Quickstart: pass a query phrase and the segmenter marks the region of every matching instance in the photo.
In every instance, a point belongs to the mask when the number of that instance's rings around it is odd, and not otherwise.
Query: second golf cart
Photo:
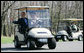
[[[15,48],[20,48],[22,44],[23,45],[27,45],[27,48],[32,49],[34,49],[36,45],[36,47],[41,47],[45,44],[48,44],[49,49],[55,49],[56,47],[56,41],[54,37],[49,29],[51,27],[50,24],[51,22],[49,21],[51,21],[49,13],[49,7],[47,6],[27,6],[29,7],[18,8],[14,10],[18,10],[18,14],[19,12],[18,17],[20,18],[21,17],[20,14],[21,12],[25,12],[26,14],[27,19],[28,17],[28,25],[29,31],[26,31],[26,39],[23,34],[22,34],[18,31],[19,29],[18,30],[19,25],[16,25],[15,29],[14,42]]]
[[[72,36],[69,36],[69,35],[65,29],[64,31],[64,29],[57,32],[56,36],[55,37],[56,41],[59,41],[61,39],[64,41],[68,41],[66,40],[73,41],[75,39],[79,40],[80,41],[84,40],[83,39],[83,30],[81,31],[78,27],[78,30],[76,31],[72,30],[71,34],[72,32]],[[71,24],[71,22],[82,21],[84,20],[82,19],[64,19],[60,20],[63,21],[68,24]],[[63,28],[63,26],[61,27]],[[69,29],[68,31],[70,31]],[[63,23],[63,25],[64,25],[64,24]],[[69,27],[70,27],[70,26],[69,25]]]

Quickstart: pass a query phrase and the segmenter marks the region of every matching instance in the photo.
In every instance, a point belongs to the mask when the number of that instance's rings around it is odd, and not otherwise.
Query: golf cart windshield
[[[46,27],[50,27],[50,20],[49,9],[43,9],[39,10],[27,10],[28,20],[29,24],[29,28],[36,27],[42,27],[42,28]]]

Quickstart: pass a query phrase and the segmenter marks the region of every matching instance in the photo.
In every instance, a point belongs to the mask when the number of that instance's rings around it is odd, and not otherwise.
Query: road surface
[[[1,44],[1,52],[83,52],[83,41],[69,41],[65,42],[57,42],[56,48],[54,49],[49,49],[47,45],[45,45],[41,48],[36,48],[32,50],[29,50],[25,47],[27,46],[21,46],[21,48],[19,49],[15,49],[14,44]]]

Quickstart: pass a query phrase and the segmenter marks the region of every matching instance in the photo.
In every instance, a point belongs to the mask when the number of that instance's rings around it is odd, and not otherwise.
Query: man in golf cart
[[[68,34],[68,35],[72,37],[72,30],[71,26],[69,22],[66,22],[66,26],[65,29]]]
[[[72,32],[76,32],[79,31],[79,28],[77,27],[75,22],[70,23],[68,22],[67,22],[65,30],[66,30],[70,37],[71,36],[72,38]]]
[[[27,30],[25,29],[28,29],[28,19],[24,16],[26,15],[25,12],[21,12],[21,18],[18,19],[18,21],[13,21],[14,24],[18,24],[19,26],[18,25],[19,31],[20,33],[25,34],[25,33]]]
[[[73,25],[71,25],[72,31],[76,32],[80,30],[79,29],[76,24],[76,22],[72,22],[71,24]]]

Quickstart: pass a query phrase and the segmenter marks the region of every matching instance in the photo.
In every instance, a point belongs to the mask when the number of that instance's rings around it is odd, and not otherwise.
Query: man
[[[18,21],[13,21],[13,18],[12,20],[14,24],[18,24],[20,26],[19,31],[20,32],[23,34],[25,34],[25,32],[28,27],[28,20],[25,16],[25,12],[22,12],[21,15],[22,18],[19,18]]]
[[[66,29],[65,29],[68,34],[68,35],[72,37],[72,30],[69,22],[67,22],[66,27]]]
[[[77,31],[79,31],[79,28],[77,27],[75,21],[74,23],[73,21],[71,26],[72,30],[76,32]]]

